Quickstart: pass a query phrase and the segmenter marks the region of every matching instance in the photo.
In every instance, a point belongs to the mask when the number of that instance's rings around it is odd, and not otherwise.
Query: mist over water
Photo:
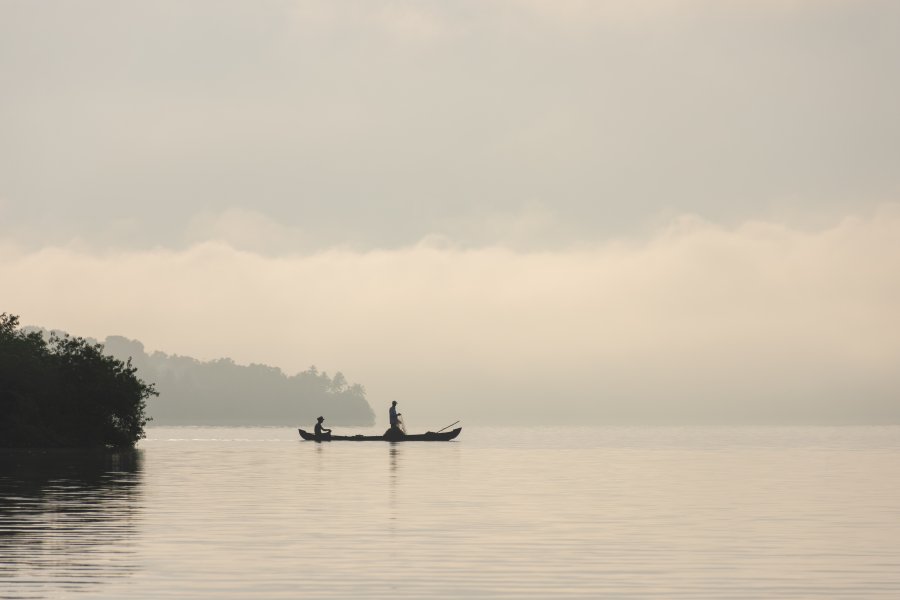
[[[53,3],[55,19],[48,19],[43,3],[9,0],[0,6],[0,302],[24,323],[102,339],[114,335],[142,341],[150,352],[269,365],[292,375],[313,366],[364,385],[373,407],[416,401],[435,423],[477,415],[480,424],[679,423],[900,424],[900,327],[896,327],[900,287],[900,81],[893,76],[900,51],[900,3],[889,0],[657,0],[634,1],[400,0],[362,2],[198,0],[182,5],[91,0]],[[260,424],[264,421],[222,410],[217,424]],[[567,404],[549,419],[546,400]]]
[[[555,253],[519,252],[498,247],[470,250],[429,246],[369,252],[334,250],[316,254],[268,257],[212,243],[180,252],[161,251],[100,256],[59,249],[24,255],[0,253],[0,279],[21,282],[3,293],[11,306],[27,307],[22,321],[104,339],[112,333],[141,341],[147,349],[207,360],[228,357],[243,365],[263,363],[293,374],[315,365],[331,374],[340,371],[366,388],[366,397],[380,419],[393,399],[415,408],[415,416],[432,428],[462,417],[483,424],[866,424],[899,423],[900,327],[893,327],[900,290],[900,210],[895,206],[872,218],[848,218],[833,227],[810,232],[763,222],[731,230],[695,220],[678,223],[647,240],[630,240]],[[263,406],[247,408],[224,406],[198,423],[279,424],[286,420],[258,421]],[[255,377],[239,383],[214,372],[221,399],[240,391],[250,399],[261,384]],[[150,402],[150,415],[166,416],[173,393]],[[67,288],[66,303],[57,302],[59,285]]]
[[[134,452],[0,452],[0,599],[492,598],[900,598],[900,77],[900,3],[895,0],[608,0],[598,1],[472,0],[80,2],[0,1],[0,311],[31,325],[102,340],[161,393],[146,403],[153,426]],[[0,347],[0,367],[21,376],[22,386],[0,375],[0,446],[47,441],[53,416],[75,406],[64,384],[53,387]],[[320,414],[337,433],[382,433],[393,400],[413,433],[463,420],[463,435],[449,443],[301,443],[294,426],[311,427]],[[33,387],[60,391],[45,411]],[[92,432],[63,420],[65,432]]]
[[[111,454],[2,452],[0,456],[0,596],[22,598],[75,595],[93,598],[447,598],[647,598],[895,598],[900,591],[900,481],[900,427],[736,427],[466,428],[455,443],[382,443],[299,442],[295,430],[279,428],[156,427],[135,453]]]

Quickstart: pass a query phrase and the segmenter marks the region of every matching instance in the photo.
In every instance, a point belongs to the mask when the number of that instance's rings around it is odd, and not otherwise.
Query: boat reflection
[[[54,596],[66,592],[85,592],[104,582],[128,576],[138,569],[133,543],[142,512],[141,451],[0,450],[0,581],[19,598]]]

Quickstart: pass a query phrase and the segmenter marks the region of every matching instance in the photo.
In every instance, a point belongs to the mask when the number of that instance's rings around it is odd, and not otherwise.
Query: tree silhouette
[[[132,447],[143,435],[148,418],[145,413],[147,399],[158,394],[153,386],[139,379],[130,360],[123,361],[105,354],[103,346],[81,338],[52,333],[47,340],[40,332],[24,332],[20,327],[18,317],[3,312],[0,316],[0,445],[7,447],[89,447],[93,446]]]

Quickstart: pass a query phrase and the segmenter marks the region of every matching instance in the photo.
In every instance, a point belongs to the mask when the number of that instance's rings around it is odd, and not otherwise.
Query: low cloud
[[[888,204],[873,216],[847,218],[819,230],[800,230],[772,222],[749,222],[732,229],[691,217],[676,219],[646,239],[630,239],[544,252],[523,252],[500,246],[464,248],[444,240],[391,250],[329,250],[313,254],[273,255],[238,249],[222,240],[199,243],[187,249],[105,254],[60,246],[28,251],[0,247],[0,310],[19,314],[24,322],[96,337],[118,334],[142,340],[148,348],[209,359],[226,355],[240,362],[266,362],[294,372],[313,364],[366,384],[375,410],[395,399],[403,403],[411,422],[428,426],[462,417],[468,422],[900,422],[900,210]]]

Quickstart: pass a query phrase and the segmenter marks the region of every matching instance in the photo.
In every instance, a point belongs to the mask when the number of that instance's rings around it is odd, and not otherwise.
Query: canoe
[[[391,439],[384,436],[371,436],[359,435],[349,436],[333,435],[328,438],[324,438],[321,440],[316,440],[315,434],[306,431],[302,429],[298,429],[301,438],[308,441],[448,441],[457,437],[463,428],[457,428],[450,431],[441,433],[429,432],[422,434],[416,434],[406,435],[400,438],[395,439]]]

